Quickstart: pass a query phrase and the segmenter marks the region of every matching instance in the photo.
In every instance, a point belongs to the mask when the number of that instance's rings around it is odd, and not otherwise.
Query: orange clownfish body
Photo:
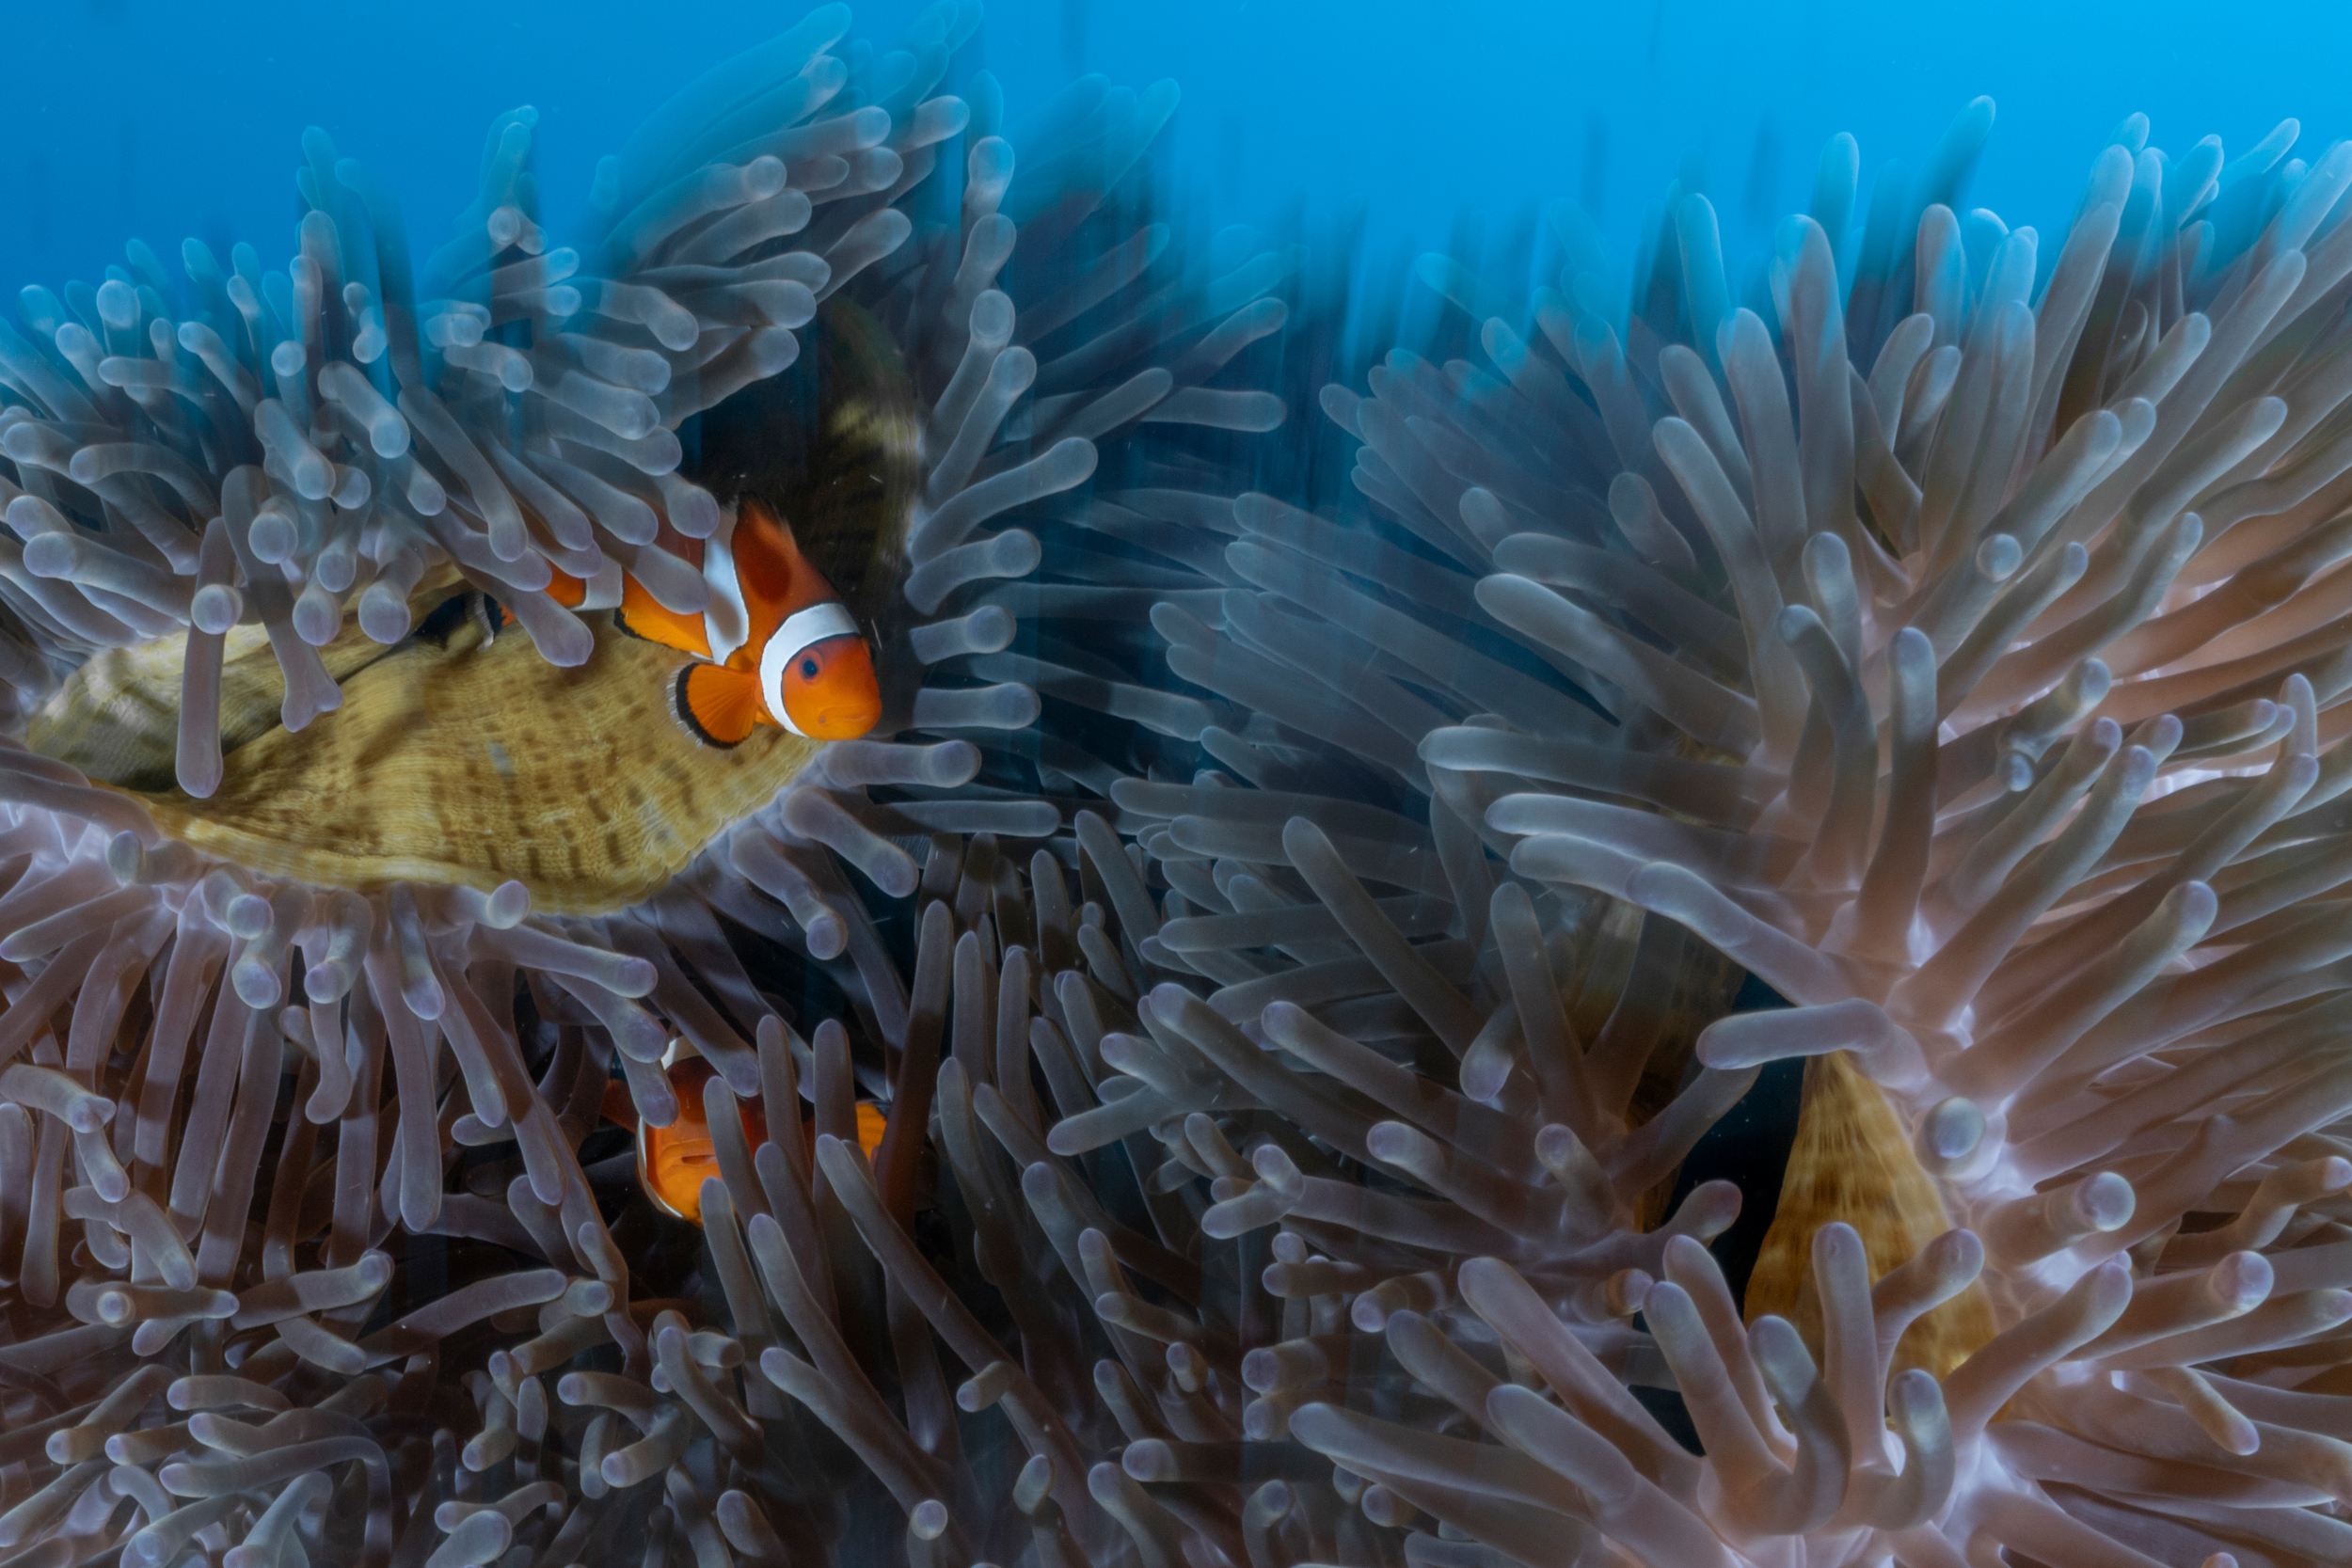
[[[615,562],[592,581],[556,573],[549,594],[570,609],[617,609],[626,630],[694,657],[671,684],[674,715],[694,738],[721,749],[738,745],[760,723],[818,740],[854,739],[867,734],[881,718],[881,695],[870,651],[851,614],[820,573],[800,551],[788,528],[759,501],[747,497],[723,513],[720,526],[707,540],[687,539],[664,528],[660,546],[701,570],[711,591],[708,608],[697,616],[667,610]]]
[[[675,1051],[664,1070],[677,1102],[677,1118],[663,1128],[645,1124],[638,1116],[626,1085],[616,1079],[606,1086],[604,1118],[634,1131],[638,1174],[642,1189],[663,1213],[699,1225],[702,1181],[722,1175],[713,1137],[705,1113],[704,1087],[716,1073],[703,1058]],[[883,1108],[867,1101],[855,1105],[857,1142],[870,1158],[879,1146],[887,1118]],[[764,1107],[756,1101],[743,1101],[739,1107],[746,1146],[755,1148],[771,1138]],[[803,1106],[803,1133],[804,1148],[813,1144],[813,1117]]]

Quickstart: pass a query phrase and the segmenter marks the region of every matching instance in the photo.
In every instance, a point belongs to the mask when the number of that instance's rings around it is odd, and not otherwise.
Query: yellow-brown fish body
[[[613,564],[587,582],[557,572],[549,593],[567,608],[616,610],[625,629],[693,657],[672,681],[671,699],[675,717],[696,739],[720,748],[735,746],[762,722],[819,741],[856,738],[868,733],[881,717],[881,696],[870,650],[851,614],[818,570],[800,551],[790,531],[765,505],[749,497],[723,512],[720,527],[707,539],[688,539],[664,527],[660,544],[702,573],[710,590],[709,607],[697,615],[665,610],[636,579]]]

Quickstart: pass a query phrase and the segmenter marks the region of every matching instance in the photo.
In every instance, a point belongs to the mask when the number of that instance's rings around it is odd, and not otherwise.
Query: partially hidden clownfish
[[[677,1102],[677,1117],[666,1127],[653,1127],[639,1117],[627,1085],[617,1080],[607,1085],[602,1113],[606,1119],[634,1132],[638,1180],[650,1200],[665,1214],[699,1225],[702,1182],[722,1175],[714,1140],[706,1117],[704,1088],[717,1073],[706,1061],[677,1041],[664,1056],[663,1070]],[[862,1100],[854,1107],[857,1142],[870,1158],[878,1148],[887,1120],[884,1107]],[[754,1149],[771,1138],[763,1105],[748,1099],[738,1105],[746,1145]],[[813,1118],[804,1113],[802,1130],[804,1148],[813,1142]]]
[[[675,717],[694,739],[721,749],[739,745],[761,723],[817,740],[855,739],[867,734],[881,719],[882,701],[871,651],[850,610],[818,569],[800,551],[790,530],[755,498],[723,510],[719,528],[707,539],[686,539],[664,531],[662,546],[702,572],[710,589],[709,607],[697,616],[666,610],[614,561],[589,581],[556,572],[548,593],[572,610],[614,610],[623,630],[693,657],[671,680],[669,696]]]

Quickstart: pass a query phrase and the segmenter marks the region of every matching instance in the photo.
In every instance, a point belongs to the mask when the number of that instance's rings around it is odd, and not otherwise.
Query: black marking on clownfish
[[[503,607],[486,593],[468,594],[468,615],[481,632],[485,648],[493,644],[508,621]]]
[[[437,605],[415,624],[410,634],[416,641],[445,648],[451,636],[470,617],[472,593],[467,592],[453,594]]]

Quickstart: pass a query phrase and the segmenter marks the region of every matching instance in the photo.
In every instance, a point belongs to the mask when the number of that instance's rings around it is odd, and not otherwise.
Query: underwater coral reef
[[[0,1564],[1120,1568],[2321,1564],[2352,1559],[2352,935],[2345,697],[2352,692],[2352,144],[2296,161],[2293,123],[2232,160],[2211,137],[2173,159],[2127,120],[2052,244],[1962,201],[1993,107],[1969,104],[1915,176],[1863,182],[1844,136],[1739,296],[1707,197],[1677,188],[1629,276],[1558,206],[1559,280],[1521,300],[1466,252],[1419,262],[1412,325],[1348,295],[1329,257],[1172,209],[1150,159],[1177,95],[1083,80],[1020,127],[961,55],[979,10],[952,0],[878,50],[833,6],[683,88],[596,175],[595,231],[563,246],[539,227],[529,109],[491,126],[475,201],[420,260],[390,192],[313,131],[292,261],[134,246],[102,284],[26,289],[0,338]],[[722,748],[680,720],[682,644],[639,634],[663,616],[746,647],[730,531],[760,509],[782,519],[874,657],[883,717],[869,737],[819,742],[770,723]],[[1803,1059],[1803,1100],[1780,1186],[1698,1180],[1690,1157],[1774,1063]],[[1747,1207],[1755,1268],[1718,1252]]]

